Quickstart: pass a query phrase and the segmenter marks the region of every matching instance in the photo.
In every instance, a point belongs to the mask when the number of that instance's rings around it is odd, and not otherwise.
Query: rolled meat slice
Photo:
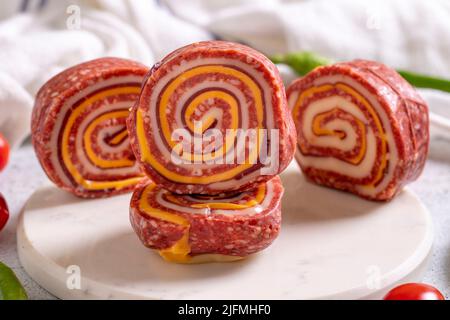
[[[165,260],[177,263],[195,263],[231,261],[238,260],[262,250],[271,244],[279,234],[281,219],[281,200],[283,189],[280,178],[277,176],[267,182],[260,183],[256,188],[242,192],[231,194],[213,196],[203,195],[180,195],[170,192],[151,182],[143,183],[138,186],[132,196],[130,208],[130,218],[133,228],[144,245],[152,249],[156,249]]]
[[[288,110],[283,83],[275,66],[263,54],[243,45],[221,41],[208,41],[189,45],[173,52],[152,68],[147,77],[138,103],[132,110],[128,123],[132,147],[145,172],[154,181],[170,191],[181,194],[211,194],[248,189],[275,176],[287,166],[292,159],[295,151],[295,128]]]
[[[293,82],[287,91],[288,100],[297,130],[298,147],[296,158],[306,176],[315,183],[350,192],[371,200],[388,200],[394,197],[405,184],[416,179],[421,173],[427,156],[429,140],[429,125],[427,105],[414,88],[392,69],[380,63],[362,60],[348,62],[317,68],[306,76]]]
[[[142,81],[149,68],[129,60],[115,58],[102,58],[77,65],[58,74],[44,84],[37,94],[32,117],[32,141],[37,157],[48,177],[58,186],[80,197],[104,197],[132,190],[141,178],[142,174],[131,150],[126,127],[126,122],[131,106],[137,102]]]

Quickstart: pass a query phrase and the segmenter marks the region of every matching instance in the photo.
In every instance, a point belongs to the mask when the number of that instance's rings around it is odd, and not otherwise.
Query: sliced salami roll
[[[266,181],[283,170],[292,159],[295,151],[295,129],[287,107],[283,83],[275,66],[263,54],[243,45],[221,41],[207,41],[193,44],[176,50],[152,68],[146,79],[138,104],[133,108],[128,122],[132,147],[147,174],[158,184],[173,192],[181,194],[214,194],[251,188],[258,183]]]
[[[102,58],[77,65],[60,73],[48,81],[37,93],[32,118],[32,140],[36,154],[46,174],[56,185],[81,197],[103,197],[132,190],[141,177],[140,170],[130,147],[126,125],[129,110],[138,98],[142,81],[149,68],[135,62],[116,58]]]
[[[311,180],[322,185],[351,192],[368,199],[377,200],[388,200],[395,196],[405,184],[416,179],[422,171],[428,153],[429,136],[428,107],[417,92],[395,71],[380,63],[370,61],[357,60],[349,62],[337,64],[316,69],[303,78],[296,80],[288,89],[287,93],[298,135],[298,147],[296,158],[306,176]]]
[[[271,244],[279,233],[281,220],[280,204],[283,191],[280,178],[277,176],[267,182],[261,183],[253,189],[238,193],[214,196],[202,195],[180,195],[170,192],[151,182],[142,184],[136,188],[131,199],[130,214],[131,223],[135,231],[145,246],[158,250],[159,254],[167,261],[179,263],[199,263],[237,260],[262,250]]]

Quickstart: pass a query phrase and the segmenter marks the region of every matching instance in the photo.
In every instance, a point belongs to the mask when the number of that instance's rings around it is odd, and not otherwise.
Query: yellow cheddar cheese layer
[[[364,187],[374,187],[376,184],[382,177],[387,164],[387,159],[386,155],[387,149],[387,138],[380,120],[372,105],[367,101],[368,100],[355,90],[349,86],[341,83],[334,84],[336,85],[327,84],[316,87],[313,87],[302,92],[299,96],[292,111],[293,117],[297,121],[299,117],[300,108],[303,106],[304,100],[318,93],[329,91],[336,88],[345,92],[354,98],[366,108],[374,122],[378,132],[380,133],[381,145],[381,164],[378,169],[375,179],[369,184]],[[365,155],[366,149],[366,134],[365,125],[360,119],[355,119],[358,126],[363,134],[362,139],[361,137],[362,145],[361,152],[354,158],[350,159],[351,162],[355,164],[360,162]],[[317,115],[313,122],[312,127],[314,134],[323,135],[327,134],[340,136],[338,132],[332,132],[320,128],[321,115]]]
[[[189,242],[189,234],[190,224],[188,220],[181,216],[161,209],[152,207],[148,201],[151,192],[156,188],[156,184],[150,183],[142,192],[139,202],[139,209],[150,217],[164,221],[170,222],[180,226],[184,227],[183,235],[174,245],[169,248],[157,250],[161,257],[170,262],[187,264],[192,263],[223,262],[229,262],[242,259],[242,257],[217,254],[204,254],[193,256],[190,255],[191,249]],[[265,184],[258,187],[257,195],[254,200],[250,200],[243,204],[236,204],[223,202],[211,203],[205,203],[205,206],[193,204],[191,207],[197,208],[226,209],[232,210],[249,208],[260,204],[264,199],[266,188]],[[172,202],[180,204],[176,197],[169,194],[165,197]]]
[[[168,169],[165,164],[161,164],[153,155],[149,148],[144,127],[144,116],[139,109],[136,116],[136,130],[139,146],[141,153],[141,161],[150,164],[152,168],[167,179],[177,183],[196,184],[209,184],[228,180],[250,168],[255,164],[261,147],[263,133],[262,130],[258,130],[257,140],[257,148],[252,148],[246,162],[238,165],[227,171],[207,176],[188,176],[174,172]],[[173,150],[178,151],[176,142],[171,140],[171,132],[166,110],[170,97],[175,91],[181,83],[192,77],[205,73],[219,73],[234,77],[246,84],[252,93],[255,101],[257,124],[257,129],[263,128],[264,112],[264,105],[262,95],[259,87],[248,75],[236,69],[224,66],[212,65],[214,66],[202,66],[194,68],[182,73],[171,82],[162,94],[159,105],[159,114],[162,132],[164,137],[168,144]],[[217,97],[230,103],[232,118],[232,127],[237,126],[238,116],[238,108],[234,107],[235,101],[228,97],[221,91],[212,91],[212,94],[203,96],[203,98],[209,97]],[[207,155],[206,159],[201,155],[183,154],[183,157],[188,160],[195,159],[199,160],[199,155],[204,161],[211,159],[212,155]],[[225,147],[227,150],[234,145],[234,135],[231,139],[227,139]],[[213,157],[219,156],[223,153],[221,148]],[[192,113],[196,105],[189,106],[189,112]],[[194,102],[201,103],[200,98]]]
[[[338,110],[338,107],[331,110],[318,115],[314,118],[313,123],[313,133],[319,136],[336,136],[340,138],[340,139],[344,139],[346,135],[344,132],[340,131],[326,129],[321,126],[322,121],[331,114],[335,114]],[[357,125],[361,133],[361,147],[358,154],[354,157],[349,159],[350,163],[357,164],[362,160],[365,155],[366,151],[366,138],[365,140],[366,132],[366,128],[364,123],[360,120],[355,118],[356,125]]]
[[[97,167],[106,169],[107,168],[128,167],[134,165],[134,161],[128,159],[108,160],[103,159],[97,156],[97,154],[93,151],[92,147],[93,141],[91,142],[92,134],[96,127],[103,122],[112,119],[126,118],[130,112],[126,111],[114,111],[103,114],[90,123],[83,134],[84,144],[87,156],[93,164],[94,163]],[[126,129],[114,137],[111,141],[112,144],[116,144],[124,139],[127,135],[127,131]]]
[[[191,120],[192,115],[200,104],[206,100],[214,98],[226,101],[230,108],[231,120],[231,125],[229,129],[238,129],[239,119],[239,112],[238,103],[233,96],[225,92],[216,90],[212,90],[203,93],[194,98],[191,103],[187,106],[185,114],[185,120],[190,130],[196,133],[203,134],[206,129],[210,127],[212,123],[216,120],[212,115],[201,119],[202,123],[202,128],[199,130],[195,127]],[[228,152],[230,148],[234,145],[233,142],[236,136],[236,132],[232,130],[232,134],[226,136],[226,140],[225,145],[226,149],[224,151],[224,146],[218,149],[213,156],[210,154],[196,154],[186,153],[182,155],[183,159],[191,161],[211,161],[222,156]],[[171,141],[171,142],[173,146],[173,141]]]
[[[69,149],[71,143],[70,138],[71,131],[78,118],[85,112],[88,107],[97,102],[108,97],[124,94],[139,94],[140,90],[140,87],[131,87],[120,87],[102,91],[86,99],[72,111],[64,127],[63,132],[61,146],[62,159],[65,166],[75,181],[84,188],[88,190],[99,190],[115,188],[116,189],[121,189],[135,184],[141,179],[140,177],[111,181],[96,181],[85,179],[78,171],[76,167],[72,162],[71,155]],[[93,163],[102,168],[109,168],[109,165],[114,166],[118,164],[122,165],[129,166],[129,160],[111,160],[110,165],[107,161],[97,157],[91,147],[90,134],[95,127],[96,126],[89,126],[88,131],[84,133],[84,140],[86,149],[86,153],[89,159],[93,160]],[[108,115],[105,115],[105,119],[101,117],[95,120],[100,122],[108,118]]]

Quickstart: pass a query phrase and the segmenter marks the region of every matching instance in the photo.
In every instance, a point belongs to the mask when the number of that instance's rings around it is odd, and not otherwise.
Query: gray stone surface
[[[424,282],[429,283],[439,288],[450,299],[450,158],[450,138],[442,136],[434,137],[431,144],[429,159],[423,174],[419,180],[411,184],[411,188],[417,193],[432,215],[435,231],[435,241],[431,263],[425,277]],[[25,202],[35,189],[48,182],[47,178],[40,167],[30,144],[26,144],[18,150],[14,152],[7,168],[0,176],[0,190],[7,200],[10,210],[11,218],[5,230],[0,233],[0,260],[13,268],[17,275],[23,283],[31,299],[56,299],[52,295],[42,288],[28,276],[21,266],[17,255],[15,231],[19,214]]]

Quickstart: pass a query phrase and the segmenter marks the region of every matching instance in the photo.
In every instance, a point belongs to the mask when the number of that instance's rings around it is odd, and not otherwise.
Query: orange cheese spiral
[[[393,70],[376,62],[359,60],[318,68],[295,82],[288,88],[287,94],[297,131],[298,148],[296,159],[309,179],[320,184],[354,193],[371,200],[389,200],[400,191],[403,185],[417,178],[423,167],[428,148],[428,110],[426,104],[412,87]]]
[[[103,58],[84,63],[64,71],[48,81],[37,94],[32,122],[32,138],[36,153],[40,162],[50,179],[59,186],[81,197],[100,197],[127,191],[139,182],[141,175],[130,146],[126,124],[130,108],[138,99],[142,79],[148,69],[140,64],[127,60],[112,58]]]
[[[279,233],[281,219],[280,204],[283,190],[279,176],[266,182],[258,184],[256,188],[245,191],[220,195],[181,195],[173,193],[151,182],[143,183],[136,188],[131,199],[130,212],[130,220],[135,231],[145,246],[158,250],[159,254],[167,261],[179,263],[190,263],[224,261],[235,261],[265,248],[272,243]]]
[[[146,174],[159,184],[176,193],[194,193],[213,194],[250,188],[259,182],[266,181],[283,170],[292,158],[295,147],[294,127],[288,113],[283,84],[275,67],[266,57],[252,49],[241,45],[220,41],[210,41],[189,45],[170,54],[153,68],[146,79],[138,104],[133,108],[129,123],[129,129],[133,148]],[[273,170],[264,173],[272,165]]]

